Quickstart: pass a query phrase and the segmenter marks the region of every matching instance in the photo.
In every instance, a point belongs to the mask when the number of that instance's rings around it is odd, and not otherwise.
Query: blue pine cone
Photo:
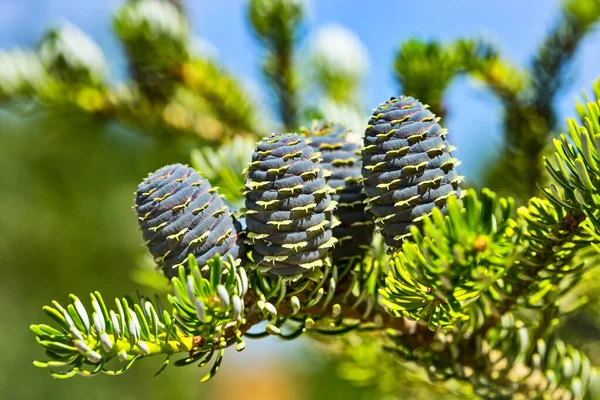
[[[416,225],[437,206],[444,212],[447,198],[452,195],[461,196],[459,185],[462,179],[455,171],[459,161],[451,156],[450,147],[445,138],[447,131],[438,124],[439,119],[421,103],[411,97],[402,96],[388,100],[374,111],[365,132],[364,145],[362,152],[364,184],[369,203],[368,207],[375,217],[375,223],[380,229],[387,245],[394,248],[400,247],[403,240],[410,235],[409,230],[411,225]]]
[[[169,279],[177,275],[178,266],[187,266],[186,260],[189,254],[193,254],[201,267],[217,254],[224,257],[228,255],[237,258],[240,253],[240,247],[238,242],[239,225],[233,218],[229,208],[211,185],[193,169],[180,164],[176,164],[163,167],[151,174],[139,185],[136,193],[135,208],[144,239],[155,260]]]
[[[335,205],[330,196],[331,189],[327,185],[317,155],[301,136],[294,134],[272,134],[258,144],[248,168],[246,178],[246,212],[248,259],[256,265],[259,270],[272,276],[295,277],[308,274],[324,266],[330,251],[336,242],[332,234],[332,215]]]
[[[328,172],[327,183],[333,190],[332,199],[338,203],[334,214],[340,223],[333,228],[333,235],[338,241],[334,249],[333,256],[334,265],[341,261],[363,256],[369,248],[372,241],[374,227],[371,215],[365,210],[366,198],[363,190],[361,170],[362,166],[361,145],[347,141],[348,129],[341,125],[328,122],[321,121],[314,124],[312,128],[303,132],[306,136],[310,146],[321,154],[321,167]]]

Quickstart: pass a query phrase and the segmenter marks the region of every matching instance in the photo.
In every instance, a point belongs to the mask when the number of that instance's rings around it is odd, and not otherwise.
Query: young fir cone
[[[335,205],[330,196],[331,189],[327,185],[318,161],[318,156],[302,137],[296,134],[273,134],[259,143],[247,170],[246,185],[246,212],[248,259],[262,271],[272,276],[291,277],[306,275],[325,265],[329,252],[336,242],[332,234],[332,215]]]
[[[380,228],[387,245],[394,248],[400,247],[403,239],[409,235],[410,225],[417,224],[437,206],[444,211],[447,197],[454,194],[460,197],[461,192],[459,187],[462,177],[458,176],[455,168],[459,161],[451,156],[451,149],[445,138],[447,131],[438,124],[439,119],[421,103],[411,97],[402,96],[388,100],[374,111],[365,132],[364,145],[362,152],[364,184],[369,203],[368,207],[375,217],[375,223]]]
[[[241,252],[238,241],[239,225],[233,218],[230,210],[209,182],[203,178],[193,169],[180,164],[175,164],[164,167],[149,175],[138,187],[136,194],[136,211],[146,244],[157,263],[169,279],[177,275],[178,266],[187,266],[186,260],[189,254],[193,254],[201,267],[217,254],[224,257],[230,255],[236,259]]]
[[[370,246],[372,240],[374,227],[371,215],[365,210],[366,198],[363,190],[361,170],[362,166],[361,153],[361,145],[347,141],[348,130],[344,126],[328,122],[321,121],[314,124],[312,128],[303,132],[306,136],[310,146],[321,154],[321,167],[330,174],[326,177],[328,185],[333,189],[332,199],[338,203],[334,214],[340,223],[333,228],[333,235],[338,241],[334,249],[333,256],[334,265],[341,261],[363,256]]]

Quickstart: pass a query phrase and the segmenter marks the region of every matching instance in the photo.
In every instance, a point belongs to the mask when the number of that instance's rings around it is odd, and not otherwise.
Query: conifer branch
[[[0,51],[0,100],[4,104],[33,101],[50,110],[70,109],[92,115],[102,121],[116,120],[126,125],[157,134],[173,134],[215,144],[235,134],[256,137],[260,131],[255,103],[238,81],[214,61],[203,55],[196,55],[191,48],[187,23],[181,3],[164,0],[129,1],[115,14],[114,27],[126,49],[133,82],[111,86],[107,80],[107,62],[98,45],[84,33],[69,23],[45,33],[38,51]]]
[[[298,43],[304,10],[302,2],[298,0],[289,1],[281,0],[250,0],[248,4],[248,16],[254,33],[259,41],[266,49],[266,54],[262,66],[263,75],[274,92],[281,121],[288,132],[298,128],[298,113],[299,109],[298,100],[299,83],[296,69],[294,64],[295,60],[295,48]]]

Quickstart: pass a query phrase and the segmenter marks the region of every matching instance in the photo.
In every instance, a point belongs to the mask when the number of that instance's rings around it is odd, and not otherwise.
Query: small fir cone
[[[451,148],[445,138],[447,131],[438,124],[439,119],[421,103],[411,97],[403,96],[387,101],[374,111],[365,132],[364,145],[362,152],[364,184],[369,203],[368,207],[375,217],[375,223],[380,229],[387,245],[393,248],[400,247],[403,239],[410,235],[410,225],[416,225],[437,206],[444,212],[447,198],[452,195],[461,196],[459,185],[463,178],[458,175],[455,168],[459,163],[451,154]]]
[[[323,267],[327,261],[328,254],[336,242],[332,234],[332,216],[335,204],[330,195],[331,190],[327,185],[318,161],[318,156],[302,137],[296,134],[272,134],[258,144],[248,168],[246,178],[246,212],[248,259],[262,271],[272,276],[295,277],[308,274]]]
[[[357,257],[362,257],[370,247],[373,236],[374,225],[370,213],[365,210],[366,200],[362,183],[362,174],[361,145],[347,141],[348,130],[343,125],[320,121],[315,123],[311,129],[302,131],[311,147],[321,153],[321,166],[328,173],[327,180],[328,185],[333,189],[332,199],[338,203],[334,214],[340,223],[333,228],[333,235],[338,241],[334,249],[333,256],[334,265],[339,262]]]
[[[155,260],[168,278],[176,276],[179,265],[187,268],[187,256],[192,253],[201,267],[217,254],[225,257],[229,255],[236,259],[241,253],[239,236],[240,232],[240,224],[233,219],[230,210],[209,182],[191,168],[180,164],[175,164],[164,167],[149,175],[138,187],[136,194],[136,211],[145,241]]]

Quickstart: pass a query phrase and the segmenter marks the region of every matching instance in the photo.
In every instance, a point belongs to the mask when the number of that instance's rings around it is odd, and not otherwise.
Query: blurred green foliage
[[[189,28],[187,20],[179,8],[171,3],[166,1],[145,0],[141,1],[130,2],[122,7],[116,14],[114,18],[114,27],[123,42],[129,58],[131,74],[143,93],[152,100],[167,98],[171,95],[176,81],[173,77],[176,72],[176,67],[186,62],[189,58],[187,42],[189,37]]]
[[[266,54],[262,66],[262,71],[266,81],[271,88],[274,94],[281,121],[287,131],[293,131],[298,125],[298,115],[299,109],[298,91],[299,87],[298,74],[295,64],[294,51],[298,43],[304,10],[303,0],[249,0],[248,5],[248,19],[257,38],[265,48]]]
[[[445,399],[454,400],[464,399],[468,400],[477,398],[470,387],[464,383],[452,380],[441,383],[432,383],[423,369],[415,363],[400,361],[396,355],[381,347],[380,344],[370,338],[354,334],[350,334],[338,343],[333,343],[334,351],[339,358],[338,373],[358,388],[365,388],[376,389],[380,399],[397,399],[400,394],[404,398],[419,400],[425,400],[440,396]],[[370,399],[373,394],[369,391],[352,397],[358,399]]]
[[[68,23],[51,30],[41,40],[38,51],[22,50],[0,51],[0,101],[37,101],[46,107],[69,106],[97,116],[107,121],[117,121],[152,134],[194,137],[200,143],[216,143],[226,140],[235,134],[256,137],[261,131],[253,99],[237,80],[211,59],[196,54],[191,50],[188,23],[182,9],[168,1],[156,0],[127,1],[115,14],[114,27],[125,48],[132,82],[115,84],[107,81],[106,60],[96,43],[82,31]]]
[[[225,144],[216,150],[208,148],[196,148],[191,150],[191,161],[192,165],[197,171],[214,185],[220,189],[219,191],[230,203],[238,205],[242,203],[244,184],[244,176],[243,172],[250,161],[252,153],[255,147],[255,143],[252,139],[240,137],[236,137],[231,143]]]
[[[448,43],[434,41],[426,42],[415,40],[403,42],[397,52],[394,67],[399,86],[408,94],[414,94],[442,116],[448,111],[443,102],[444,94],[457,74],[467,73],[483,83],[501,101],[503,108],[503,137],[501,153],[494,162],[488,164],[483,185],[503,195],[511,195],[521,204],[534,195],[539,195],[537,184],[544,184],[545,174],[541,160],[552,136],[556,135],[558,127],[556,101],[561,91],[567,84],[568,68],[582,41],[600,18],[600,0],[565,0],[561,5],[561,11],[555,25],[546,37],[533,57],[530,68],[524,69],[511,65],[493,45],[482,41],[464,40]]]
[[[487,63],[497,58],[496,49],[481,41],[461,39],[445,45],[436,41],[425,42],[414,39],[403,42],[395,57],[394,64],[396,79],[400,87],[401,93],[418,98],[425,104],[429,105],[434,113],[443,119],[446,115],[446,107],[443,103],[443,96],[454,79],[458,74],[472,73],[481,69],[483,63]]]

